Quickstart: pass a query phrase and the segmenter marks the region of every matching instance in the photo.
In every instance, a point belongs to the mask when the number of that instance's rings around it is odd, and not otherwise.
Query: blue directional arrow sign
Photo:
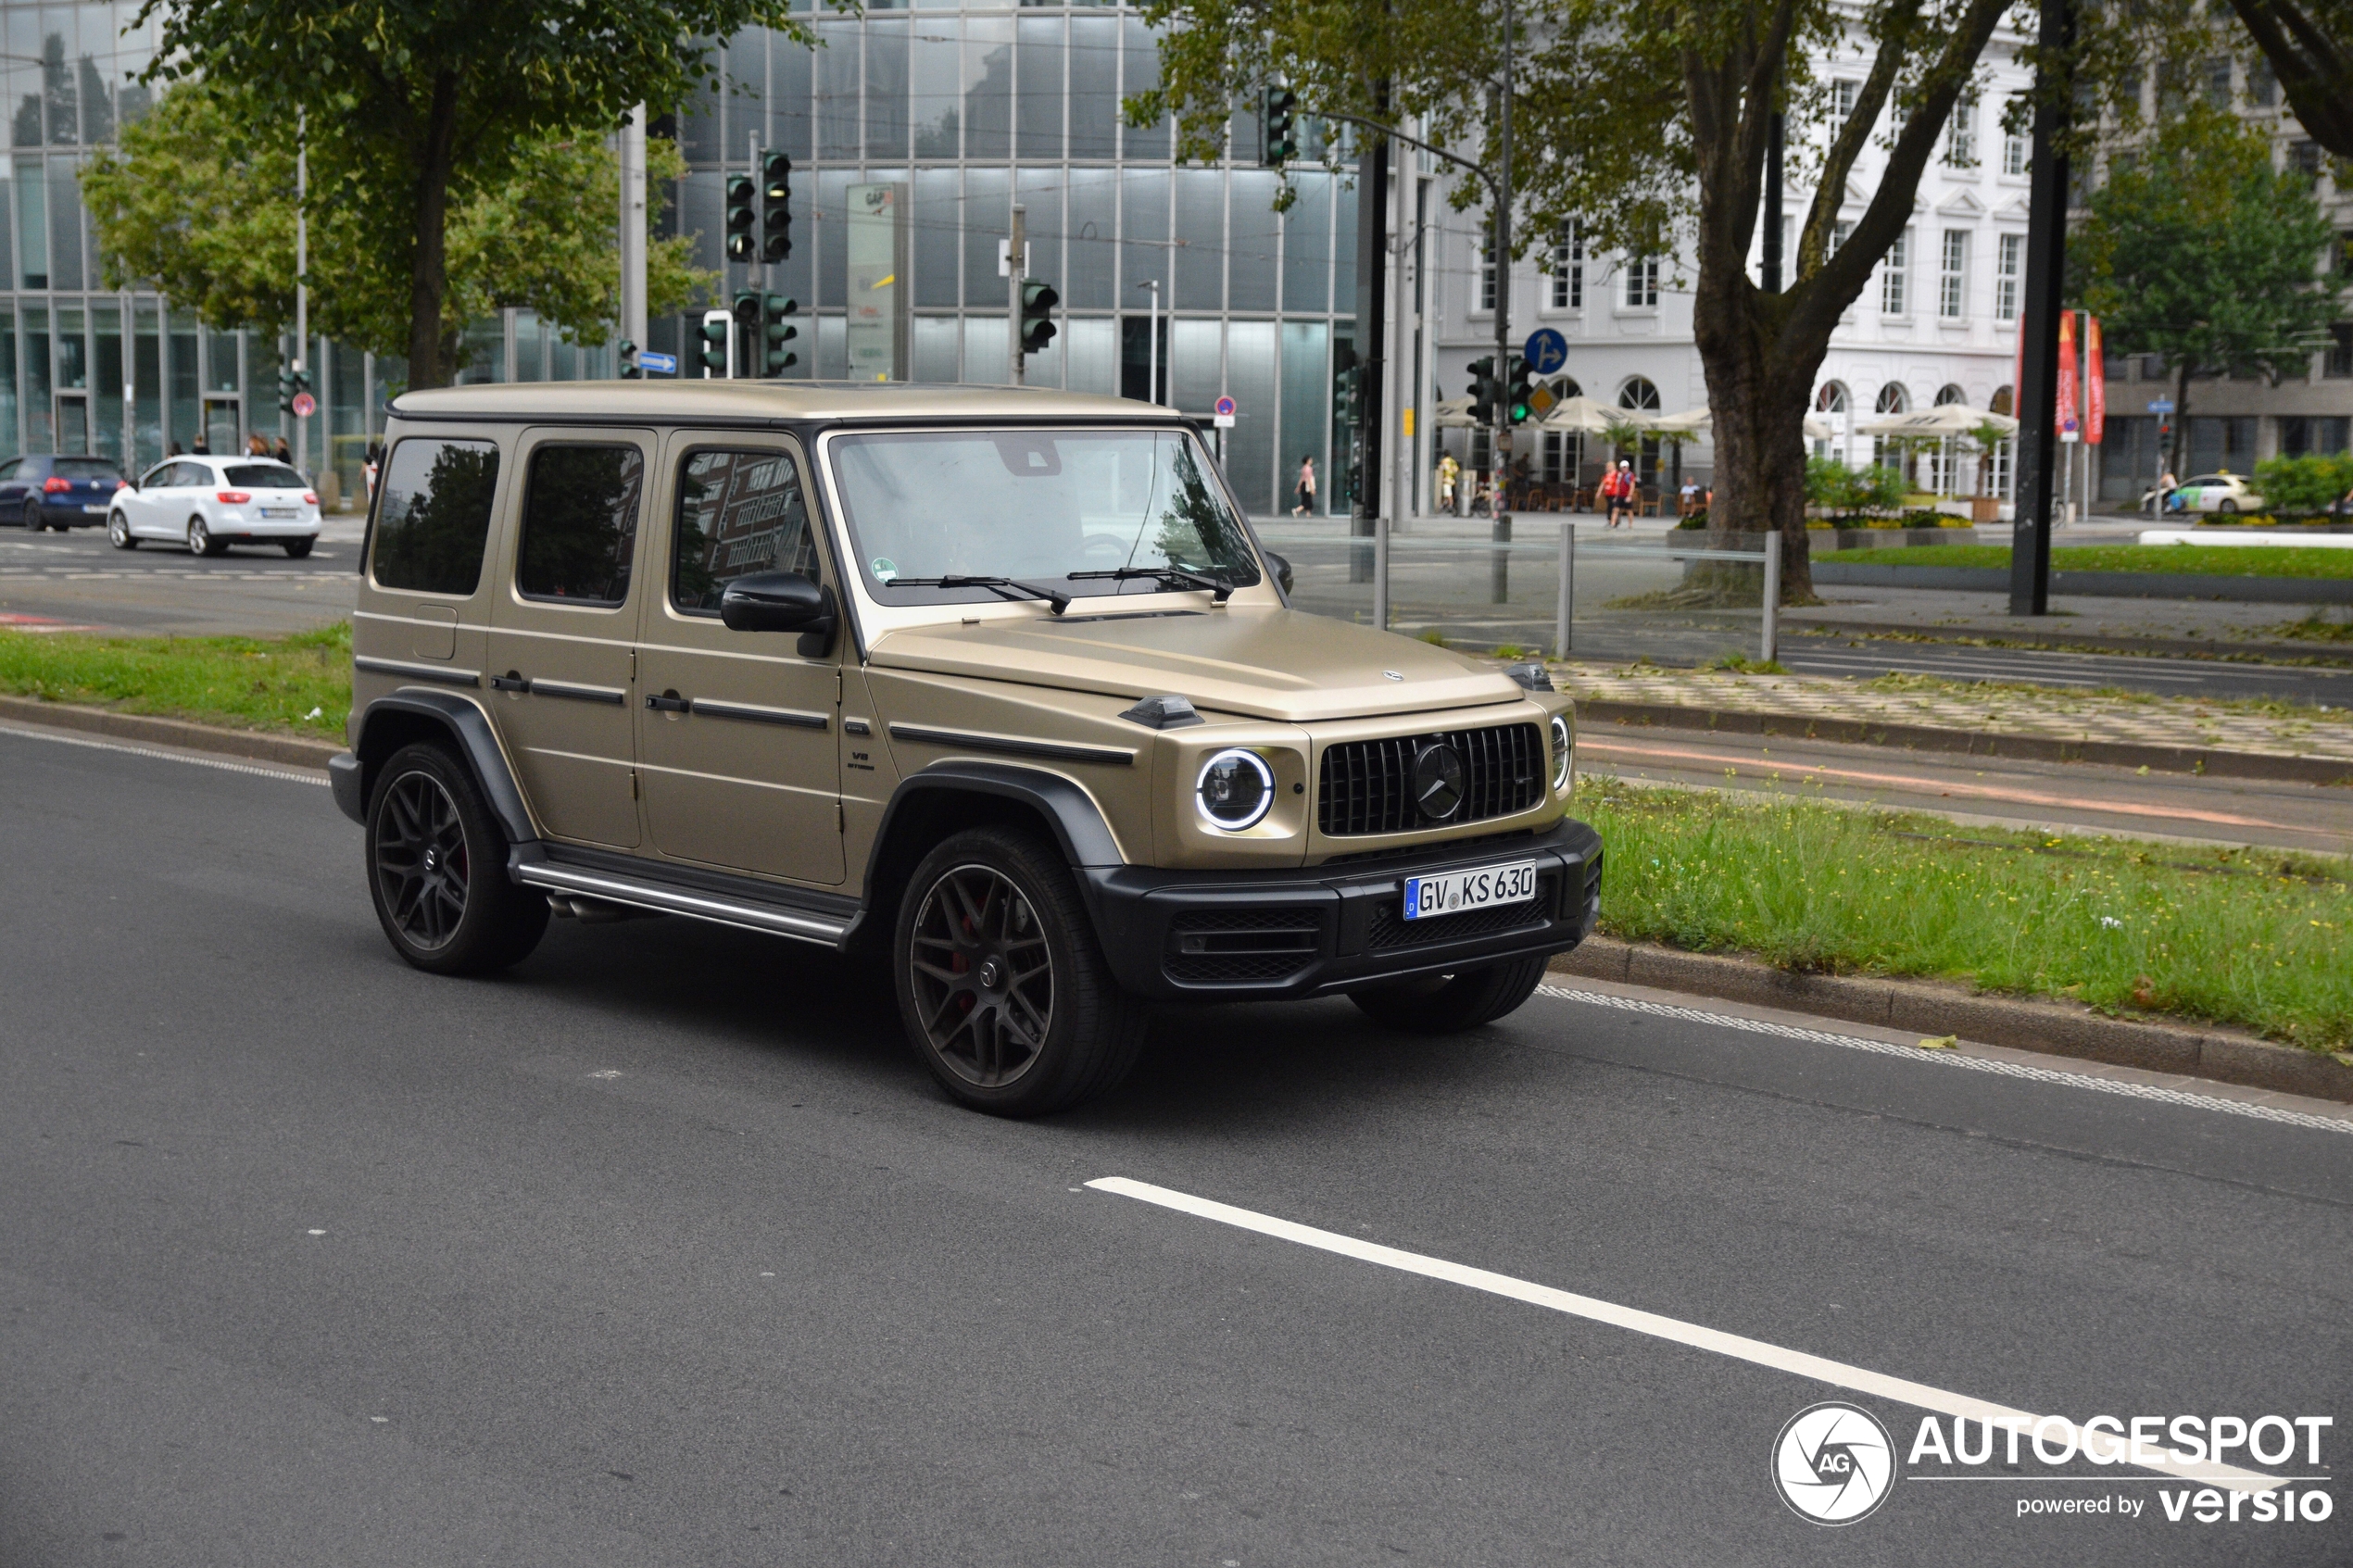
[[[660,352],[641,350],[637,357],[639,368],[648,374],[675,375],[678,369],[678,360],[675,356]]]
[[[1555,329],[1544,328],[1530,333],[1524,346],[1524,358],[1530,371],[1539,376],[1549,376],[1558,371],[1565,366],[1567,358],[1567,344],[1564,335]]]
[[[2158,415],[2168,415],[2173,413],[2176,408],[2174,401],[2168,399],[2155,399],[2149,401],[2146,406],[2148,413]]]

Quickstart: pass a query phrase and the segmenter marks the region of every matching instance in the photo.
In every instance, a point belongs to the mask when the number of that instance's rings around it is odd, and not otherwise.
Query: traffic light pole
[[[1496,172],[1495,265],[1496,400],[1494,417],[1491,541],[1500,546],[1511,543],[1512,526],[1507,505],[1511,448],[1510,304],[1512,275],[1512,131],[1514,20],[1512,0],[1502,0],[1503,50],[1499,111],[1499,156]],[[1504,603],[1508,596],[1508,550],[1494,550],[1491,587],[1491,602]]]
[[[2070,84],[2045,80],[2038,74],[2038,97],[2033,118],[2025,296],[2021,312],[2021,376],[2013,410],[2020,420],[2010,579],[2010,614],[2040,616],[2048,613],[2052,496],[2057,443],[2057,329],[2063,295],[2064,249],[2069,166],[2060,141],[2068,123]],[[2056,59],[2062,59],[2074,43],[2073,0],[2041,0],[2039,38]]]
[[[1007,268],[1009,293],[1009,345],[1010,385],[1025,385],[1024,320],[1024,284],[1026,268],[1026,207],[1021,203],[1012,206],[1007,255]]]
[[[620,132],[620,337],[632,346],[642,349],[647,344],[648,318],[646,291],[647,239],[646,158],[646,108],[640,104],[632,109]]]
[[[308,334],[307,267],[307,109],[297,109],[297,194],[296,249],[296,337],[293,367],[298,377],[307,368]],[[295,420],[294,466],[308,478],[309,474],[308,461],[308,420],[297,413]]]

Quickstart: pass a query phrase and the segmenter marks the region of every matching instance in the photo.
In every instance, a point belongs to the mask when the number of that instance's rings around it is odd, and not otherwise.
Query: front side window
[[[883,604],[964,603],[1001,597],[994,591],[938,582],[938,578],[1007,578],[1076,596],[1199,588],[1204,584],[1178,572],[1245,588],[1259,582],[1259,570],[1242,525],[1215,482],[1214,464],[1190,433],[1165,430],[950,431],[839,435],[828,449],[862,574]]]
[[[478,583],[497,483],[498,451],[489,441],[416,437],[397,442],[384,467],[372,558],[375,582],[384,587],[455,596],[471,596]],[[196,464],[176,466],[174,483],[203,484],[209,475]]]
[[[820,575],[818,560],[797,468],[789,456],[776,450],[707,450],[690,453],[681,464],[673,556],[672,602],[682,612],[716,616],[725,587],[739,576],[769,571],[796,572],[814,580]]]
[[[643,455],[635,445],[542,445],[533,453],[527,476],[516,583],[524,596],[605,607],[618,606],[627,598],[644,468]]]

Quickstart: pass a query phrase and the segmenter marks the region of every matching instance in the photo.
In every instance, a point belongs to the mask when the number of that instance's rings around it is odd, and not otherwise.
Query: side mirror
[[[800,633],[798,653],[804,658],[822,658],[830,650],[832,635],[838,620],[837,602],[833,591],[797,572],[762,572],[736,579],[723,591],[720,620],[732,631]]]
[[[1288,558],[1279,554],[1262,548],[1262,555],[1287,596],[1293,591],[1293,569]]]

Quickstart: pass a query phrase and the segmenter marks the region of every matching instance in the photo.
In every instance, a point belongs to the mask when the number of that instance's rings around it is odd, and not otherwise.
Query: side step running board
[[[848,923],[772,904],[749,901],[519,855],[512,872],[520,884],[648,910],[678,915],[801,940],[838,949],[849,927]]]

